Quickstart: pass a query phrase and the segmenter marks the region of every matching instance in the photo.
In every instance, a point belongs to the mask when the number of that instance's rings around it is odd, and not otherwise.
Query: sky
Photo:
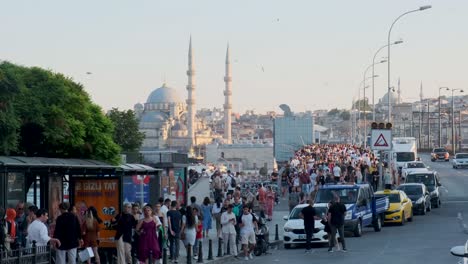
[[[468,89],[468,0],[434,0],[430,1],[408,0],[341,0],[314,1],[308,0],[238,0],[234,1],[210,0],[165,1],[151,0],[127,1],[119,0],[79,1],[45,0],[2,1],[0,12],[0,59],[27,66],[37,66],[63,73],[84,85],[93,100],[105,110],[115,107],[122,109],[132,109],[134,104],[145,102],[149,94],[165,82],[179,92],[182,98],[186,98],[188,46],[191,35],[195,56],[197,109],[219,107],[224,103],[224,63],[227,44],[229,43],[232,63],[233,111],[242,113],[249,109],[261,113],[272,110],[280,113],[279,104],[288,104],[294,112],[319,109],[350,108],[353,99],[358,97],[365,70],[371,63],[375,52],[387,43],[387,36],[391,23],[401,14],[424,5],[432,5],[431,9],[406,15],[396,23],[391,34],[392,41],[401,40],[405,42],[391,47],[391,86],[396,86],[400,78],[403,99],[413,101],[419,97],[419,88],[422,82],[424,97],[436,97],[440,86]],[[375,65],[375,102],[387,91],[387,63]],[[372,89],[366,89],[366,95],[372,102]],[[376,58],[388,57],[385,48]]]

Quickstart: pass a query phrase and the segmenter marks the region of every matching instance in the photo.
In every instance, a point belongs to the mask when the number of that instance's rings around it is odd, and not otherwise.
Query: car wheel
[[[382,228],[382,222],[380,214],[378,217],[377,215],[377,219],[374,222],[374,231],[376,232],[380,232]]]
[[[412,222],[413,220],[413,212],[414,214],[413,209],[411,209],[411,213],[409,219],[408,217],[408,222]]]
[[[362,236],[362,221],[359,219],[354,230],[354,235],[355,237],[359,237]]]
[[[406,221],[405,217],[405,213],[403,210],[401,220],[400,226],[401,225],[402,227],[405,223],[405,219]]]
[[[291,248],[291,244],[284,244],[284,248],[286,249],[290,249]]]
[[[429,213],[432,209],[432,202],[429,202],[429,204],[427,210]]]

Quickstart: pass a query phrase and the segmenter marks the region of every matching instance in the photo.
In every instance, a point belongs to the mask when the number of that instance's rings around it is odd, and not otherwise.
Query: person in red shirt
[[[196,239],[195,244],[193,248],[193,253],[194,259],[196,259],[198,258],[198,254],[199,242],[202,241],[203,237],[203,218],[197,208],[194,207],[193,210],[193,214],[198,217],[198,223],[196,227]]]

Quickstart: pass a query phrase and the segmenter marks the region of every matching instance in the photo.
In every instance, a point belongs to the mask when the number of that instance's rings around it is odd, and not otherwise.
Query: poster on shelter
[[[145,204],[149,203],[149,197],[150,199],[149,190],[149,186],[151,178],[155,176],[152,175],[134,175],[130,176],[123,176],[123,203],[129,203],[140,202],[141,204]]]
[[[60,215],[59,204],[62,202],[63,190],[62,176],[58,176],[52,175],[50,176],[49,177],[49,203],[48,207],[49,215],[49,219],[53,222],[55,222],[56,218]]]
[[[179,204],[183,204],[184,202],[185,193],[186,189],[185,182],[185,177],[184,168],[175,168],[174,170],[174,174],[176,181],[176,198]]]
[[[80,214],[83,215],[88,207],[93,206],[96,208],[99,216],[104,222],[100,225],[100,240],[101,242],[100,247],[113,247],[114,243],[113,241],[115,234],[115,230],[111,226],[111,220],[114,214],[118,213],[119,203],[119,179],[113,179],[93,178],[91,179],[83,178],[81,179],[75,179],[74,190],[74,202]]]

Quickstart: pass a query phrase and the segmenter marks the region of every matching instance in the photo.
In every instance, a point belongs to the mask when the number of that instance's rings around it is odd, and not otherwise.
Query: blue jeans
[[[180,245],[180,234],[176,233],[175,237],[170,234],[169,235],[169,248],[171,259],[178,259],[179,255]]]

